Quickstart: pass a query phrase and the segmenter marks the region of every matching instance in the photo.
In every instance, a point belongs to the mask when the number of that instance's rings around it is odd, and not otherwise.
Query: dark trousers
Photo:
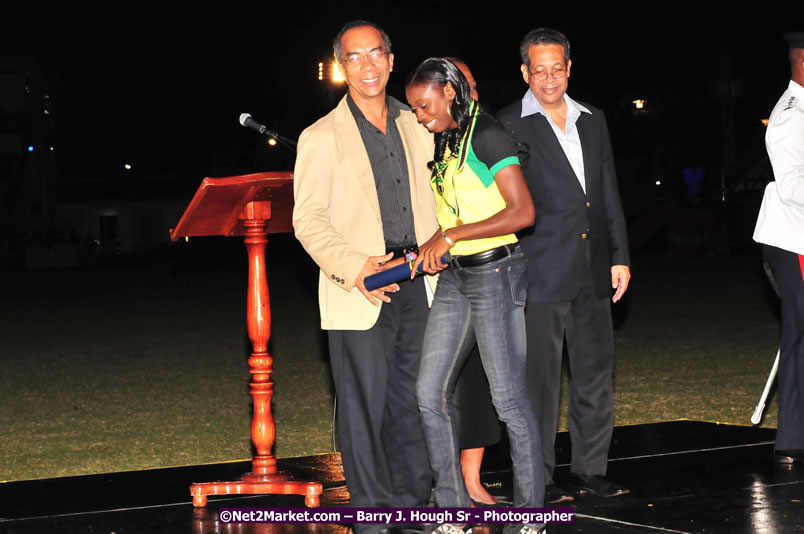
[[[364,331],[328,331],[331,366],[338,404],[337,427],[351,507],[416,507],[427,503],[432,485],[432,476],[417,406],[415,386],[420,366],[422,342],[428,316],[428,309],[423,278],[400,283],[401,291],[391,295],[391,304],[383,304],[378,321],[371,329]],[[381,526],[356,524],[357,532],[376,532]]]
[[[781,312],[782,320],[779,364],[777,378],[779,417],[775,448],[779,450],[804,450],[804,282],[797,254],[775,247],[763,244],[763,251],[774,272],[781,299]]]
[[[471,449],[490,446],[499,442],[501,437],[501,425],[492,402],[489,383],[484,370],[477,345],[475,345],[458,377],[453,398],[453,402],[458,422],[458,444],[461,449]]]
[[[609,299],[600,299],[594,294],[590,275],[579,295],[569,302],[546,303],[529,301],[526,308],[528,393],[539,419],[545,465],[545,484],[552,484],[555,465],[555,441],[558,424],[563,346],[566,339],[570,370],[569,426],[572,449],[571,472],[584,476],[605,475],[614,422],[613,409],[613,335]]]

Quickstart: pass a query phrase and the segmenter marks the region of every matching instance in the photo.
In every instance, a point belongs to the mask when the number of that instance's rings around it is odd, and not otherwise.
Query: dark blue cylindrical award
[[[414,258],[394,267],[369,276],[364,279],[364,284],[367,290],[370,291],[410,278],[413,266],[415,262]],[[445,264],[449,262],[445,255],[440,261]],[[417,270],[417,274],[422,274],[421,264]]]

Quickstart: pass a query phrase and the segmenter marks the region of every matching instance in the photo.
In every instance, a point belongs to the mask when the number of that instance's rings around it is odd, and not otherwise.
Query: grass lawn
[[[0,482],[247,459],[251,456],[249,437],[250,413],[247,362],[249,345],[245,329],[246,252],[236,238],[228,241],[198,239],[159,257],[73,270],[4,273],[0,287],[0,356],[2,360],[0,418]],[[678,258],[648,256],[635,259],[625,318],[615,334],[617,360],[615,382],[616,421],[618,425],[685,419],[748,424],[772,363],[778,343],[778,321],[756,258]],[[275,394],[272,408],[277,425],[276,456],[285,457],[332,451],[332,394],[324,337],[318,327],[316,268],[289,236],[278,236],[269,246],[269,278],[273,311],[271,351],[274,358]],[[764,426],[776,425],[776,405],[770,404]]]

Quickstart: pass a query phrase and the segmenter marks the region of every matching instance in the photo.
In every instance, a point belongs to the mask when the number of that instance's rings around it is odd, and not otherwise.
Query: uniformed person
[[[753,239],[760,243],[777,281],[781,298],[782,325],[778,373],[779,417],[774,456],[776,462],[791,464],[804,464],[804,32],[785,34],[790,47],[791,79],[787,88],[771,113],[766,134],[766,145],[775,178],[766,188]]]

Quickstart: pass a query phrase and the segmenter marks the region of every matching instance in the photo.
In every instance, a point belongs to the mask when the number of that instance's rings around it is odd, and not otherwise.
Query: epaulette
[[[786,111],[793,108],[797,106],[797,100],[796,96],[790,96],[790,97],[786,105],[782,111]]]

